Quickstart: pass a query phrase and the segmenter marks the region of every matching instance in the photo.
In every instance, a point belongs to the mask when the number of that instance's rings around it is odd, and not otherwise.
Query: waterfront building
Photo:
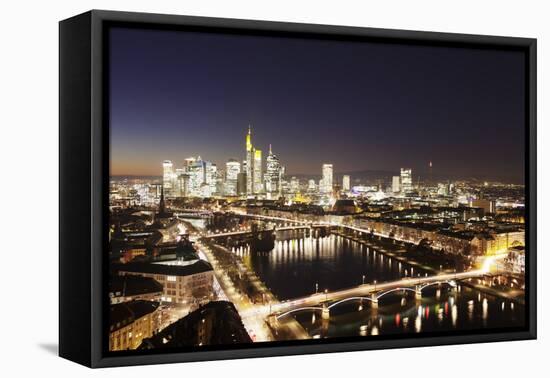
[[[408,194],[412,192],[413,191],[412,180],[412,169],[408,168],[401,168],[400,180],[401,184],[401,189],[403,193]]]

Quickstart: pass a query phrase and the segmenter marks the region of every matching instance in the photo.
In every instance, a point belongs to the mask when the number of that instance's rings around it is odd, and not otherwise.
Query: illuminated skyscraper
[[[237,195],[237,184],[238,176],[241,171],[241,165],[237,160],[231,159],[226,163],[225,184],[225,195]]]
[[[308,192],[310,193],[314,193],[316,190],[316,185],[315,180],[311,179],[308,182]]]
[[[217,186],[218,176],[217,168],[216,164],[212,163],[208,161],[203,161],[205,172],[205,177],[204,181],[208,186],[210,195],[212,195],[218,192]],[[204,189],[203,192],[204,194]]]
[[[244,172],[240,172],[237,176],[237,189],[236,191],[238,196],[246,195],[246,173]]]
[[[320,184],[320,189],[321,193],[326,194],[331,194],[333,189],[333,165],[331,164],[323,164],[322,167],[322,181]]]
[[[174,187],[173,183],[174,181],[174,171],[172,162],[169,160],[165,160],[163,163],[163,184],[164,192],[165,196],[169,197],[173,195],[173,191]]]
[[[253,173],[254,167],[254,149],[252,144],[251,135],[251,127],[249,126],[247,135],[246,136],[246,165],[245,169],[246,177],[246,194],[254,194],[254,177]]]
[[[264,179],[265,183],[265,190],[269,199],[278,197],[280,193],[280,185],[281,173],[282,169],[278,158],[272,151],[271,144],[269,147],[269,153],[266,159],[266,171]]]
[[[395,193],[399,193],[401,189],[401,184],[400,186],[401,181],[400,180],[400,176],[393,176],[392,179],[392,192]]]
[[[402,192],[406,194],[411,193],[413,189],[412,186],[412,169],[408,168],[401,168],[401,186]]]
[[[349,175],[345,175],[343,176],[342,185],[342,190],[346,192],[349,192],[351,187],[351,182],[350,177]]]
[[[186,187],[182,186],[185,182],[185,180],[180,180],[180,177],[184,178],[183,177],[186,173],[186,172],[185,168],[176,168],[175,170],[173,184],[174,185],[173,190],[173,194],[175,197],[179,197],[184,196],[185,188]]]
[[[290,192],[294,194],[299,192],[300,190],[300,183],[298,178],[293,176],[290,181]]]
[[[188,183],[189,191],[189,195],[192,196],[198,197],[202,195],[201,186],[204,182],[205,172],[202,160],[199,158],[195,160],[188,166],[189,184]]]
[[[217,180],[217,166],[211,162],[203,160],[200,156],[193,160],[188,159],[187,174],[188,186],[188,195],[198,197],[208,197],[217,192],[216,182]]]
[[[259,193],[263,192],[263,183],[262,160],[262,151],[258,149],[254,149],[253,183],[254,185],[254,193]]]

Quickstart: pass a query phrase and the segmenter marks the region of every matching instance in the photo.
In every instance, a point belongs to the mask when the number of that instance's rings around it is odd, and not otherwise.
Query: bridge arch
[[[399,291],[409,291],[415,293],[416,293],[416,290],[411,288],[405,287],[400,287],[396,288],[381,292],[381,293],[376,296],[376,299],[379,299],[384,296],[391,293]]]
[[[446,284],[452,287],[456,287],[457,283],[456,284],[455,280],[446,280],[442,281],[438,281],[425,284],[419,287],[421,291],[428,287],[436,285],[445,284]]]
[[[372,301],[372,298],[368,297],[358,296],[354,297],[352,297],[340,300],[332,304],[327,307],[329,309],[338,305],[349,301],[358,300],[365,300]]]
[[[321,311],[324,309],[321,307],[301,307],[291,310],[290,310],[276,316],[276,319],[279,319],[292,313],[308,310],[317,311]]]

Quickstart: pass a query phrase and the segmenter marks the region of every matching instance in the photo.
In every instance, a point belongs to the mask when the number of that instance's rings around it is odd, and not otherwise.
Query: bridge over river
[[[319,311],[324,319],[329,319],[331,309],[342,304],[354,301],[366,301],[374,308],[378,308],[378,302],[386,296],[403,293],[414,293],[416,298],[421,298],[424,290],[430,287],[445,285],[458,289],[458,282],[472,278],[478,278],[490,275],[490,260],[488,264],[484,264],[483,268],[464,272],[452,273],[440,272],[431,276],[421,277],[406,277],[396,280],[377,283],[376,282],[338,290],[321,292],[280,302],[275,300],[268,303],[259,303],[239,313],[245,319],[253,319],[259,323],[268,320],[269,322],[288,319],[293,319],[290,315],[303,311]],[[387,235],[379,235],[368,230],[360,229],[350,225],[323,222],[315,223],[299,220],[252,214],[238,214],[250,218],[281,222],[276,231],[333,227],[340,227],[362,233],[387,238]],[[213,234],[202,235],[203,238],[211,239],[243,235],[251,231],[245,230],[232,230]],[[289,322],[294,326],[298,323]]]
[[[329,292],[322,292],[303,297],[290,300],[271,305],[269,312],[280,318],[295,312],[306,310],[323,311],[326,313],[332,308],[338,305],[349,301],[360,300],[370,301],[373,306],[376,307],[380,299],[386,295],[397,292],[409,291],[414,292],[416,297],[420,298],[423,290],[430,286],[439,285],[448,285],[452,287],[457,287],[457,281],[489,275],[487,271],[482,269],[459,273],[441,274],[431,276],[414,278],[405,278],[398,280],[388,282],[360,285],[356,287]]]

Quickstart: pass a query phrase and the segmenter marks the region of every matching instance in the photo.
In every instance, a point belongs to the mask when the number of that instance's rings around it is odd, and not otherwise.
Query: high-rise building
[[[342,185],[342,190],[346,192],[349,192],[351,187],[351,180],[349,175],[345,175],[343,176]]]
[[[199,158],[193,161],[188,167],[189,183],[188,182],[189,194],[191,196],[198,197],[202,196],[201,187],[205,180],[205,171],[203,161]]]
[[[392,179],[392,192],[395,193],[399,193],[401,190],[401,181],[400,176],[393,176]]]
[[[313,193],[316,192],[316,185],[315,180],[311,179],[308,182],[308,191],[309,193]]]
[[[271,144],[269,147],[269,153],[266,159],[266,172],[264,176],[265,186],[265,190],[269,199],[277,197],[280,193],[281,166],[278,158],[272,151]]]
[[[226,195],[237,195],[237,184],[238,176],[241,171],[241,165],[237,160],[231,159],[226,162],[225,183],[225,191],[224,189]]]
[[[180,174],[177,177],[177,186],[178,196],[185,197],[189,196],[189,175],[187,172]]]
[[[174,172],[173,163],[169,160],[165,160],[163,163],[163,184],[164,192],[167,197],[169,197],[173,196],[174,182]]]
[[[216,182],[217,184],[217,166],[211,162],[203,160],[200,156],[193,161],[189,160],[190,165],[187,167],[188,185],[188,193],[190,196],[203,197],[208,197],[217,192]]]
[[[291,193],[298,193],[300,190],[300,183],[298,178],[293,176],[290,181],[290,189]]]
[[[322,167],[322,182],[320,182],[320,189],[321,193],[326,194],[331,194],[333,189],[333,165],[331,164],[323,164]]]
[[[401,186],[402,192],[406,194],[411,193],[413,189],[412,184],[412,169],[408,168],[401,168]]]
[[[247,135],[246,136],[246,161],[245,170],[247,183],[246,186],[246,194],[254,194],[254,177],[253,173],[254,167],[254,149],[252,144],[251,135],[251,127],[249,126]]]
[[[263,183],[262,160],[262,151],[258,149],[254,149],[253,176],[254,189],[254,193],[259,193],[263,192]]]
[[[247,191],[247,180],[246,173],[244,172],[240,172],[237,176],[237,189],[236,191],[237,195],[241,196],[246,195]]]
[[[205,173],[205,177],[204,182],[208,185],[209,189],[209,195],[204,197],[208,197],[217,193],[218,191],[217,185],[218,179],[217,165],[213,163],[208,161],[204,161]],[[204,188],[202,193],[205,193]]]

